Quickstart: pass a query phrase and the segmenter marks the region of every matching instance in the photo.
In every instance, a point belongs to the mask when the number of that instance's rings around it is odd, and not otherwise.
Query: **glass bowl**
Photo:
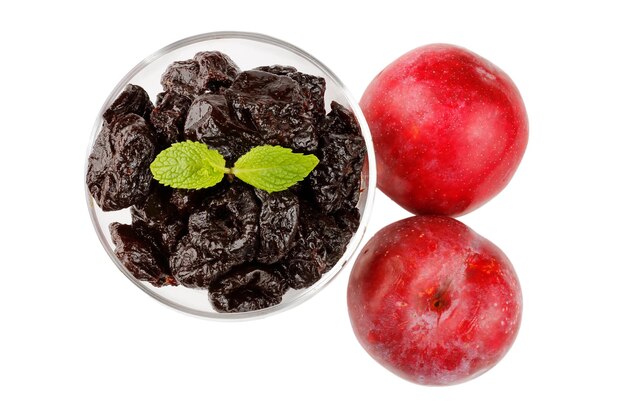
[[[242,32],[214,32],[182,39],[159,50],[146,58],[138,64],[117,84],[104,103],[95,123],[87,152],[88,157],[102,125],[102,115],[129,83],[140,85],[146,90],[154,103],[157,93],[162,91],[159,79],[171,62],[190,59],[199,51],[217,50],[229,55],[243,71],[257,66],[277,64],[295,66],[299,71],[326,78],[326,111],[330,111],[330,103],[334,100],[351,110],[359,122],[367,148],[367,154],[361,178],[361,194],[358,205],[361,215],[359,227],[340,260],[313,285],[301,290],[290,289],[283,297],[282,302],[269,308],[247,312],[225,313],[214,310],[208,298],[207,291],[189,288],[182,286],[157,288],[147,283],[135,279],[114,254],[114,247],[108,227],[111,222],[131,223],[130,209],[108,212],[101,211],[85,186],[88,208],[95,230],[104,248],[112,260],[128,279],[143,291],[164,304],[183,312],[202,317],[216,319],[245,319],[262,317],[288,309],[310,298],[324,287],[342,270],[356,250],[363,237],[372,208],[376,181],[375,163],[371,136],[365,119],[357,103],[334,73],[320,61],[304,51],[286,42],[261,34]]]

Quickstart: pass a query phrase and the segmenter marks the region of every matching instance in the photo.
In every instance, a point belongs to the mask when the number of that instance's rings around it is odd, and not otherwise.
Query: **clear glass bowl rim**
[[[132,276],[113,252],[99,223],[93,200],[85,181],[83,181],[88,209],[94,228],[103,247],[120,271],[134,284],[153,298],[178,311],[197,317],[215,320],[236,320],[260,318],[290,309],[309,299],[327,285],[343,270],[362,242],[372,210],[376,188],[376,167],[373,143],[366,120],[357,102],[352,96],[343,83],[326,65],[305,51],[289,43],[270,36],[254,32],[232,31],[218,31],[195,35],[179,40],[158,50],[141,61],[124,76],[108,96],[99,112],[93,127],[88,146],[83,178],[86,177],[89,156],[102,124],[102,114],[130,81],[135,76],[154,61],[177,49],[201,42],[220,39],[240,39],[273,45],[293,53],[313,64],[339,87],[359,122],[367,149],[367,182],[365,190],[367,194],[359,226],[345,252],[332,269],[324,274],[320,280],[300,293],[298,296],[265,309],[246,312],[226,313],[200,311],[172,301],[157,292],[150,290]]]

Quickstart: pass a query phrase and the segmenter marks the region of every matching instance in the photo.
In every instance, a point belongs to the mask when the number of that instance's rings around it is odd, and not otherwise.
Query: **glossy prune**
[[[103,114],[103,118],[107,123],[111,123],[115,117],[127,114],[135,114],[141,116],[147,121],[153,108],[153,105],[147,92],[141,87],[129,83],[112,104]]]
[[[153,189],[143,203],[136,205],[131,208],[131,215],[133,224],[140,224],[148,229],[159,239],[159,243],[166,255],[174,251],[179,240],[186,230],[186,224],[179,215],[177,209],[170,202],[170,198],[172,193],[172,189],[158,184],[153,184]]]
[[[249,265],[236,268],[224,276],[213,281],[209,287],[209,297],[216,310],[224,312],[242,312],[262,309],[281,303],[283,295],[288,288],[285,282],[273,268],[267,266]]]
[[[288,76],[298,83],[307,102],[306,110],[311,112],[316,122],[325,116],[325,108],[324,99],[326,83],[324,78],[299,72],[295,67],[278,65],[271,66],[263,66],[255,68],[257,70],[267,72],[272,74]]]
[[[363,138],[352,134],[345,134],[329,133],[324,136],[324,140],[318,155],[320,162],[308,177],[316,205],[325,213],[332,213],[342,209],[348,209],[356,206],[360,195],[361,176],[366,150]]]
[[[207,51],[198,53],[194,56],[194,60],[199,63],[198,82],[205,91],[218,92],[223,88],[230,86],[239,72],[239,67],[225,54],[218,51]]]
[[[324,243],[322,230],[318,226],[319,218],[311,208],[305,205],[301,205],[300,210],[300,226],[297,233],[294,246],[291,250],[278,265],[278,269],[283,277],[291,288],[298,289],[309,287],[321,278],[322,273],[327,269],[326,256],[326,249]]]
[[[207,200],[200,209],[190,214],[188,222],[188,234],[181,239],[174,254],[170,258],[169,264],[172,272],[176,279],[183,285],[195,288],[207,288],[210,282],[235,266],[240,265],[254,258],[258,240],[258,220],[260,208],[252,190],[242,185],[234,184],[221,196]]]
[[[121,116],[114,117],[111,124],[104,124],[95,142],[89,159],[86,180],[91,194],[103,211],[119,210],[141,202],[145,199],[149,192],[152,176],[149,167],[155,156],[155,140],[152,131],[142,117],[132,113]]]
[[[319,280],[324,272],[328,272],[337,262],[343,254],[358,225],[360,217],[357,209],[340,213],[341,217],[339,221],[334,216],[321,213],[314,208],[306,204],[300,204],[300,224],[293,249],[288,253],[286,257],[277,264],[277,269],[291,288],[298,289],[309,287]]]
[[[259,262],[266,264],[271,264],[277,262],[285,256],[294,245],[299,223],[299,205],[298,198],[291,191],[286,191],[270,193],[260,190],[254,190],[261,203],[261,209],[259,219],[259,246],[256,257]]]
[[[229,164],[231,164],[255,145],[260,144],[260,140],[255,133],[231,117],[229,106],[224,96],[215,94],[204,94],[196,98],[191,105],[184,126],[185,135],[187,139],[205,143],[211,148],[219,151]]]
[[[148,282],[154,286],[159,287],[166,285],[171,285],[176,286],[178,284],[169,273],[168,268],[160,251],[153,238],[147,229],[140,225],[127,225],[114,222],[109,227],[113,243],[115,244],[115,255],[135,278],[139,280]]]
[[[360,128],[355,116],[351,111],[335,101],[331,101],[331,110],[326,117],[322,124],[322,130],[328,133],[343,134],[348,134],[358,136],[362,136]]]
[[[313,120],[311,113],[307,111],[307,102],[298,83],[287,76],[277,75],[262,71],[251,70],[241,72],[230,87],[224,93],[234,115],[240,123],[258,134],[265,144],[278,145],[300,151],[311,151],[316,149],[318,144],[312,124]]]
[[[191,213],[201,209],[208,199],[214,199],[224,195],[230,186],[230,181],[228,177],[225,177],[221,182],[210,188],[198,189],[179,189],[175,188],[171,190],[171,194],[169,200],[170,204],[178,210],[178,216],[186,221]]]
[[[229,57],[222,53],[217,51],[198,52],[192,60],[178,61],[171,64],[161,78],[161,83],[165,91],[169,91],[184,95],[194,96],[202,94],[206,92],[219,92],[223,88],[229,86],[237,75],[240,70]]]
[[[180,61],[176,61],[169,65],[166,71],[161,78],[161,85],[166,92],[173,92],[182,95],[192,96],[203,93],[204,89],[198,83],[199,65],[195,60],[191,59],[190,60]]]
[[[159,144],[159,148],[163,149],[170,146],[174,143],[183,140],[184,125],[191,102],[189,97],[172,92],[161,94],[157,100],[157,104],[150,114],[150,121],[155,130]]]

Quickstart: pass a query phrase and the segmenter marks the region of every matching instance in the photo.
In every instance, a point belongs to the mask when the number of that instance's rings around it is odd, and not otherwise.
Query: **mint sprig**
[[[209,149],[204,143],[189,141],[176,143],[159,153],[150,166],[151,171],[155,179],[161,184],[175,188],[196,189],[211,187],[220,182],[225,174],[230,174],[234,175],[243,181],[259,189],[269,192],[282,191],[303,180],[317,165],[319,161],[315,155],[306,155],[299,153],[294,153],[291,149],[278,146],[265,145],[256,147],[238,159],[232,168],[227,168],[223,157],[217,150]]]
[[[291,149],[278,146],[263,145],[252,149],[236,161],[232,170],[233,174],[243,181],[259,189],[269,192],[282,191],[302,180],[312,171],[319,162],[318,158],[314,155],[308,155],[293,153]]]
[[[161,184],[175,188],[198,189],[214,186],[221,181],[225,173],[229,171],[225,166],[225,160],[217,150],[210,149],[204,144],[197,142],[188,141],[176,143],[160,152],[149,167],[155,179]]]

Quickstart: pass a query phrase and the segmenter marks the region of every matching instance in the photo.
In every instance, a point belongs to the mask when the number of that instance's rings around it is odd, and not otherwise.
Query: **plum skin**
[[[507,352],[517,336],[521,322],[522,296],[520,285],[512,264],[499,248],[457,220],[443,216],[415,216],[394,223],[382,229],[366,244],[355,262],[348,284],[348,310],[353,330],[362,347],[377,361],[395,374],[412,382],[424,385],[449,385],[466,381],[483,373],[496,364]]]
[[[402,56],[388,66],[372,81],[363,94],[360,105],[366,118],[373,138],[378,172],[378,188],[404,208],[415,214],[436,214],[459,216],[474,210],[495,196],[509,183],[523,156],[528,142],[528,118],[520,93],[511,79],[500,69],[485,59],[463,48],[444,44],[432,44],[415,49]]]

